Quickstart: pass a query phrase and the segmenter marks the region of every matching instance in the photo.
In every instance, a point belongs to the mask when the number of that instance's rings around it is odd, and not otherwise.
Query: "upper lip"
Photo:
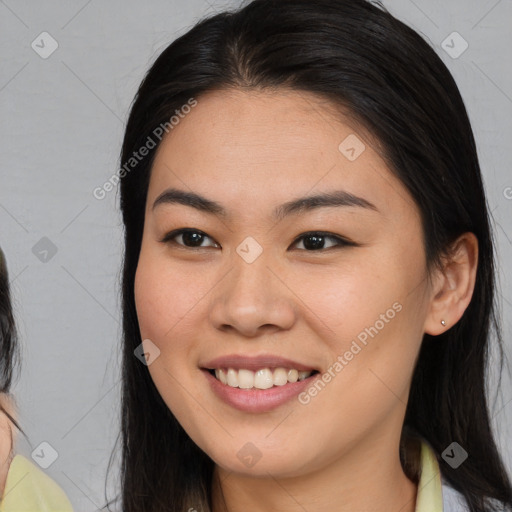
[[[306,365],[290,359],[274,355],[266,354],[257,356],[253,356],[234,354],[218,357],[205,363],[202,367],[208,369],[230,368],[237,369],[247,369],[255,371],[265,368],[279,368],[279,367],[299,370],[300,371],[310,371],[317,370],[310,365]]]

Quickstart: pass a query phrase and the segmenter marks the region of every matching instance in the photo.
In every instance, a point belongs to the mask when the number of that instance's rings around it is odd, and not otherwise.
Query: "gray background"
[[[117,409],[119,398],[119,370],[120,306],[118,282],[122,247],[122,231],[115,190],[100,202],[91,193],[117,170],[119,149],[129,106],[147,67],[164,47],[201,17],[238,2],[211,2],[204,0],[184,0],[143,2],[112,0],[101,2],[97,0],[35,2],[0,0],[0,161],[0,243],[6,253],[22,346],[23,364],[21,376],[14,390],[20,409],[20,420],[32,444],[20,438],[19,451],[28,457],[41,442],[48,442],[59,454],[47,472],[65,489],[77,511],[92,511],[102,506],[106,468],[117,432]],[[429,39],[453,73],[467,105],[477,141],[490,207],[495,221],[507,357],[512,358],[511,314],[512,210],[511,140],[512,130],[511,0],[384,0],[387,9]],[[511,432],[512,418],[512,396],[510,380],[504,373],[503,392],[493,409],[493,424],[509,470],[512,470]],[[44,60],[30,45],[45,30],[58,42],[58,49]],[[457,58],[451,57],[441,43],[456,30],[470,46]],[[464,48],[462,39],[447,39],[452,54]],[[45,52],[51,46],[45,39]]]

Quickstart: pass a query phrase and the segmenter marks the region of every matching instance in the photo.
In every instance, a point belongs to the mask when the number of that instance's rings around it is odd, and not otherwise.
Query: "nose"
[[[254,337],[267,333],[290,329],[296,320],[297,309],[294,305],[294,295],[286,284],[286,279],[275,266],[269,266],[269,261],[262,255],[254,262],[248,263],[236,254],[232,269],[213,290],[215,294],[211,304],[210,319],[215,328],[225,332],[233,331],[245,337]]]

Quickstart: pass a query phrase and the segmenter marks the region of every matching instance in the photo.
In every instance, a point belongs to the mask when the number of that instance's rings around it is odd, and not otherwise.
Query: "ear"
[[[437,270],[432,280],[432,289],[429,309],[424,326],[424,332],[433,336],[441,334],[457,323],[470,303],[474,290],[478,261],[478,241],[474,233],[468,232],[461,235],[451,246],[443,260],[442,268]],[[442,325],[441,320],[444,320],[446,325]]]

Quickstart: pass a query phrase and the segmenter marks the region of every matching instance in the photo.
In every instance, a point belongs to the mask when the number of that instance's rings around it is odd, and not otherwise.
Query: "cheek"
[[[385,393],[387,388],[379,380],[379,376],[391,388],[402,394],[414,365],[414,361],[422,338],[422,330],[425,314],[425,283],[420,249],[410,249],[391,244],[381,249],[375,257],[357,258],[332,275],[304,274],[301,280],[301,291],[297,289],[298,294],[315,314],[311,316],[318,330],[325,334],[324,339],[330,346],[331,362],[335,362],[340,355],[343,359],[342,378],[337,379],[333,389],[338,388],[339,393],[346,394],[346,382],[357,383],[362,393],[366,389],[368,397],[376,396],[380,385]]]
[[[318,318],[316,322],[325,331],[326,339],[336,340],[339,348],[360,334],[363,339],[365,330],[377,322],[379,330],[383,330],[381,315],[385,315],[385,320],[391,320],[392,322],[385,322],[386,329],[399,316],[393,306],[396,302],[400,302],[403,297],[404,280],[403,275],[397,274],[397,269],[385,263],[366,258],[360,258],[355,253],[353,258],[329,273],[314,269],[297,275],[292,281],[300,285],[294,289],[307,307],[303,309],[305,315],[308,309]]]
[[[174,415],[188,426],[190,421],[192,406],[188,401],[180,383],[185,381],[189,370],[186,363],[191,360],[191,354],[194,349],[194,341],[186,333],[194,332],[191,326],[194,318],[191,313],[197,311],[193,307],[202,291],[194,279],[175,268],[170,268],[169,262],[153,251],[142,248],[135,277],[134,294],[141,339],[148,339],[158,347],[160,354],[148,367],[152,379],[162,398]]]
[[[186,328],[187,323],[191,322],[196,311],[196,307],[204,293],[205,285],[197,277],[178,265],[171,265],[168,259],[154,250],[145,250],[143,247],[140,257],[135,277],[135,301],[140,330],[142,339],[148,338],[158,345],[161,350],[165,349],[172,339],[176,339],[175,333]]]

